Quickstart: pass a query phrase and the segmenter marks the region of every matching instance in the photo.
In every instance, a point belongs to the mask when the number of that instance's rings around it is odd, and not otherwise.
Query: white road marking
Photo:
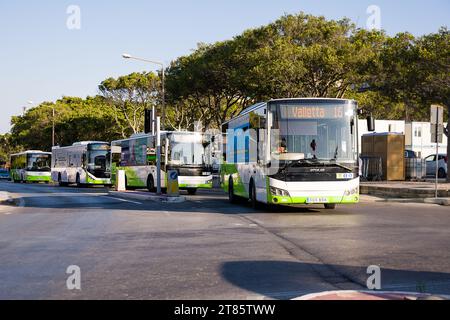
[[[119,201],[131,203],[135,204],[142,205],[143,203],[135,201],[128,200],[120,198],[108,196],[102,196],[104,197],[117,200]]]

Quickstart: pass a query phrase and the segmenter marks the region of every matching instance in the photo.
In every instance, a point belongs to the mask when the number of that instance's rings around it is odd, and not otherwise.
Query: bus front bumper
[[[199,188],[204,189],[212,189],[213,183],[213,179],[212,175],[210,176],[180,176],[178,177],[179,181],[179,188],[182,189],[195,189]]]
[[[268,203],[275,204],[291,205],[300,204],[353,204],[358,203],[360,199],[359,192],[359,178],[348,181],[312,182],[284,182],[270,179],[270,183],[268,199]]]
[[[46,174],[38,173],[40,174],[27,174],[24,176],[24,180],[28,182],[49,182],[51,181],[51,177],[50,173]]]

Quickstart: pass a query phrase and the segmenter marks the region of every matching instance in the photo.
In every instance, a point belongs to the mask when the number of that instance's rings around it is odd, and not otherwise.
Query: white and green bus
[[[24,183],[31,182],[42,182],[49,183],[51,180],[51,153],[39,151],[31,150],[15,154],[12,154],[10,158],[11,168],[10,175],[11,173],[11,178],[15,183],[24,182]]]
[[[171,170],[176,170],[178,174],[179,189],[187,190],[189,194],[195,194],[197,190],[201,188],[208,189],[212,188],[212,174],[210,150],[211,140],[210,135],[200,132],[178,131],[161,131],[161,187],[166,189],[167,183],[167,173]],[[113,175],[118,170],[124,170],[126,179],[125,184],[127,188],[146,188],[150,191],[154,191],[157,185],[156,181],[157,177],[156,156],[156,136],[151,134],[137,134],[128,139],[115,141],[111,142]]]
[[[66,186],[70,184],[76,184],[77,186],[100,185],[108,186],[111,185],[110,145],[108,142],[96,141],[86,141],[84,142],[75,142],[72,146],[62,147],[57,146],[52,148],[52,163],[51,174],[53,182],[58,182],[60,186]]]
[[[334,209],[337,204],[353,204],[359,202],[359,172],[358,149],[358,108],[354,100],[311,98],[274,100],[257,104],[246,109],[239,115],[223,125],[224,141],[224,159],[221,169],[221,183],[231,202],[241,199],[249,199],[255,208],[261,203],[277,205],[316,204],[324,205],[326,209]]]

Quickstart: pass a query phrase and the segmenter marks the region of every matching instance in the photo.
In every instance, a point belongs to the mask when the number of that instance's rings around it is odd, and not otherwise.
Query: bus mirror
[[[152,110],[148,109],[145,109],[144,112],[144,133],[147,134],[151,132],[152,124]]]
[[[367,117],[367,127],[369,132],[374,132],[375,130],[375,120],[373,116],[371,115]]]
[[[251,113],[250,114],[250,118],[249,120],[251,129],[260,129],[265,128],[266,122],[266,120],[264,116],[261,116],[253,112]]]

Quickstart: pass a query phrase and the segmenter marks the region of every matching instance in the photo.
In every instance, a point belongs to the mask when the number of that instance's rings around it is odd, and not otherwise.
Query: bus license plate
[[[313,198],[307,198],[307,203],[328,203],[328,199],[327,198],[319,197],[315,197]]]

